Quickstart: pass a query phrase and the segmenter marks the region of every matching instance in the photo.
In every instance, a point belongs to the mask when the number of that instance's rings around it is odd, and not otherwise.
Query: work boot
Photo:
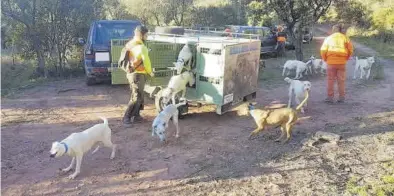
[[[333,98],[329,97],[327,97],[324,101],[324,102],[329,104],[333,104],[334,102]]]
[[[143,119],[141,115],[140,116],[140,111],[143,110],[143,105],[141,105],[139,110],[137,112],[134,119],[135,122],[139,122],[143,121]]]
[[[142,122],[143,120],[142,116],[140,114],[140,110],[139,110],[134,118],[134,122]]]
[[[337,101],[337,103],[344,103],[345,102],[345,98],[344,97],[340,97]]]
[[[130,118],[129,118],[125,116],[122,121],[124,126],[129,127],[133,124],[134,120],[134,116]]]

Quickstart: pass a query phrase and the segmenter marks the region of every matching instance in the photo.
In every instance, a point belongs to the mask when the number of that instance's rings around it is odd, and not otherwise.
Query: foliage
[[[233,9],[234,8],[229,5],[224,5],[226,6],[214,7],[195,7],[192,11],[189,18],[188,19],[188,25],[193,26],[207,26],[218,27],[223,26],[229,24],[237,24],[237,16]]]
[[[274,9],[280,20],[282,20],[286,25],[289,33],[292,40],[294,41],[296,53],[296,59],[303,61],[302,40],[302,29],[306,26],[313,26],[319,19],[323,15],[327,12],[333,0],[268,0],[269,4],[269,7]]]
[[[253,1],[248,4],[247,9],[247,13],[248,25],[255,26],[267,26],[269,27],[273,25],[274,21],[276,18],[276,14],[270,8],[266,3],[255,1]]]
[[[323,18],[322,22],[344,22],[349,23],[354,27],[349,34],[356,36],[362,36],[376,38],[378,42],[379,40],[384,43],[391,43],[394,39],[394,1],[386,0],[375,1],[369,0],[360,1],[358,0],[337,0],[332,8]],[[355,29],[359,29],[356,32]]]
[[[27,1],[29,0],[8,0],[2,2],[2,13],[10,24],[9,28],[6,35],[13,45],[17,48],[20,55],[25,59],[37,59],[38,64],[37,71],[37,75],[48,77],[48,68],[54,67],[56,76],[61,75],[67,63],[69,54],[75,43],[75,37],[86,35],[90,24],[93,20],[101,17],[105,12],[102,7],[105,1],[100,0],[88,0],[84,1],[76,0],[55,0],[51,1],[37,0]],[[51,64],[46,63],[51,62]]]
[[[336,2],[334,5],[336,7],[337,17],[339,22],[344,22],[349,23],[352,25],[360,26],[365,27],[369,27],[370,25],[370,14],[368,8],[367,10],[367,6],[358,1],[349,1],[341,0]]]
[[[172,25],[183,26],[185,23],[185,19],[191,12],[192,8],[189,6],[193,4],[193,0],[152,0],[148,2],[147,0],[122,0],[121,3],[127,9],[128,13],[132,13],[138,16],[143,23],[148,24],[153,24],[159,26],[168,25]]]

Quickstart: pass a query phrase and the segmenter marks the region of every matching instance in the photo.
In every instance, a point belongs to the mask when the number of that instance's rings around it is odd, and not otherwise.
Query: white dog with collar
[[[91,153],[93,154],[98,151],[99,147],[100,147],[98,143],[102,143],[106,147],[112,148],[112,152],[110,158],[112,160],[115,156],[115,149],[116,145],[113,144],[111,140],[111,130],[108,124],[107,118],[99,117],[105,122],[101,124],[97,124],[90,128],[82,132],[73,133],[69,136],[60,142],[57,141],[52,143],[52,146],[50,152],[50,158],[59,157],[66,155],[73,157],[70,166],[61,170],[64,172],[67,172],[71,170],[76,160],[76,169],[74,173],[67,178],[74,179],[80,172],[81,165],[82,159],[84,154],[88,151],[95,145],[98,147]]]

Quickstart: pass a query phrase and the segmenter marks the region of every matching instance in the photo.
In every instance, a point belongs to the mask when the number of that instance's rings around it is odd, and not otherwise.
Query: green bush
[[[2,57],[1,62],[1,83],[2,95],[7,94],[10,90],[21,87],[28,84],[34,77],[35,69],[34,62],[30,61],[19,62],[18,60],[14,61],[14,63],[12,57]]]
[[[248,4],[247,9],[247,14],[246,14],[248,22],[248,25],[255,26],[272,26],[274,22],[274,21],[277,17],[275,13],[271,10],[266,8],[268,7],[263,2],[253,1]]]

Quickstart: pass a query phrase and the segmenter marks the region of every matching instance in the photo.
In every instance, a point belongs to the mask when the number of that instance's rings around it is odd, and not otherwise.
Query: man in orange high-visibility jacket
[[[131,91],[131,95],[129,103],[124,115],[123,120],[123,124],[127,125],[131,125],[134,121],[135,117],[140,117],[140,110],[143,110],[144,100],[144,87],[148,76],[153,77],[152,69],[147,47],[144,45],[144,41],[147,40],[148,34],[148,29],[144,26],[137,26],[134,32],[134,38],[127,43],[126,42],[125,48],[129,53],[129,58],[131,62],[126,69],[127,74],[126,76],[129,82]]]
[[[284,54],[285,54],[285,46],[286,38],[286,34],[283,30],[283,27],[282,26],[278,26],[277,29],[277,44],[276,49],[277,47],[277,53],[281,55]]]
[[[353,53],[353,48],[352,44],[350,40],[343,32],[343,25],[334,25],[332,29],[333,34],[327,37],[324,41],[320,51],[322,59],[327,63],[327,97],[325,102],[330,103],[334,103],[334,85],[335,81],[337,81],[339,96],[338,102],[340,103],[345,101],[345,91],[346,69],[346,64],[349,59]]]

